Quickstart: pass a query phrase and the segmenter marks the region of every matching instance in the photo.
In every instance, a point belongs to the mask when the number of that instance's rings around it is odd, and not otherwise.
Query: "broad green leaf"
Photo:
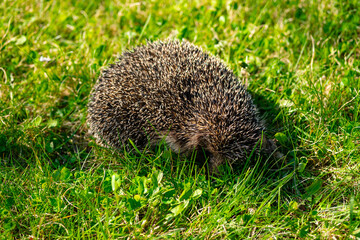
[[[27,40],[26,36],[23,35],[21,36],[16,40],[15,45],[23,45]]]
[[[279,132],[275,134],[275,139],[277,139],[281,145],[285,145],[287,141],[288,140],[286,135],[284,133],[280,132]]]
[[[289,204],[289,209],[290,211],[294,211],[298,209],[298,203],[295,201],[291,201]]]
[[[71,171],[65,167],[64,166],[61,170],[61,174],[60,178],[61,180],[65,180],[69,179],[71,175]]]
[[[311,196],[317,193],[321,188],[323,181],[324,180],[318,179],[314,181],[311,185],[306,188],[306,192],[307,196]]]
[[[42,120],[42,117],[41,116],[37,116],[36,118],[32,120],[32,125],[33,127],[37,127],[41,124]]]
[[[193,198],[195,199],[198,198],[202,195],[202,189],[197,189],[193,192],[192,197]]]

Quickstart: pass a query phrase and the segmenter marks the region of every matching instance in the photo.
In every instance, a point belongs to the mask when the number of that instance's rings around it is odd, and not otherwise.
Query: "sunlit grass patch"
[[[360,237],[360,185],[359,181],[360,145],[359,105],[360,101],[359,3],[355,1],[324,1],[320,3],[307,1],[188,1],[167,2],[155,1],[6,1],[0,1],[0,234],[4,239],[67,238],[197,238],[201,239],[286,238],[344,238],[355,239]],[[89,94],[102,69],[114,62],[122,51],[145,42],[170,38],[187,40],[220,57],[246,84],[268,128],[267,134],[276,139],[279,150],[286,157],[276,164],[265,158],[260,158],[251,165],[242,165],[235,168],[224,165],[219,176],[208,177],[205,169],[191,158],[171,153],[164,144],[139,153],[131,146],[119,152],[97,146],[87,131],[86,108]]]

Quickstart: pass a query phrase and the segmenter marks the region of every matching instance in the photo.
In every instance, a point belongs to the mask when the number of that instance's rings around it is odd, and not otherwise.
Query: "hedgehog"
[[[92,91],[88,105],[88,123],[90,132],[95,138],[97,143],[119,149],[128,143],[129,139],[140,149],[144,149],[148,144],[155,145],[161,140],[165,140],[168,146],[176,153],[188,155],[196,151],[202,151],[206,156],[210,172],[217,171],[218,166],[226,162],[230,164],[244,162],[253,151],[259,155],[260,147],[267,153],[273,152],[276,146],[273,141],[264,137],[265,126],[258,116],[258,111],[245,87],[238,78],[220,59],[205,52],[200,48],[187,41],[168,40],[151,42],[123,52],[116,62],[103,71]]]

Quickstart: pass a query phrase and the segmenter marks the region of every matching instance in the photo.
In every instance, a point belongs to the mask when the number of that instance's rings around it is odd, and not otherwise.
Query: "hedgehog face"
[[[259,154],[260,152],[270,156],[276,149],[276,144],[270,139],[269,139],[264,135],[259,135],[258,137],[246,140],[241,141],[237,140],[229,142],[225,144],[222,150],[222,154],[229,162],[231,164],[235,162],[244,162],[250,157],[252,152],[254,151],[255,155]],[[277,153],[274,154],[278,157]]]
[[[242,161],[246,160],[250,155],[257,143],[260,139],[260,136],[259,138],[245,139],[238,138],[230,141],[226,144],[223,147],[222,153],[230,160],[235,161],[241,160]]]
[[[231,165],[235,162],[244,162],[248,158],[250,154],[253,149],[252,147],[248,145],[242,144],[238,141],[232,141],[221,145],[220,149],[210,156],[210,164],[213,169],[226,162],[227,162]]]
[[[209,156],[208,156],[210,167],[210,169],[216,170],[218,166],[226,162],[227,161],[230,165],[236,162],[238,163],[245,162],[247,158],[251,155],[252,151],[255,151],[255,155],[259,153],[260,149],[268,149],[268,145],[271,147],[274,145],[269,144],[271,141],[266,140],[263,136],[261,131],[247,131],[248,135],[231,135],[231,134],[226,137],[226,135],[222,135],[207,137],[205,141],[199,141],[205,143],[200,146],[205,149]],[[265,153],[271,152],[273,150],[271,149]]]
[[[197,134],[188,139],[185,145],[174,144],[175,137],[168,137],[167,140],[172,149],[181,152],[181,150],[188,149],[188,153],[192,152],[194,149],[197,150],[197,161],[200,163],[208,162],[210,172],[217,172],[219,166],[227,162],[231,165],[234,163],[244,163],[251,155],[254,150],[255,156],[261,152],[270,155],[276,150],[276,146],[274,142],[263,135],[261,131],[247,131],[247,133],[253,133],[245,138],[241,136],[233,136],[223,137],[227,135],[214,135],[210,133],[204,134]],[[275,151],[275,156],[279,158],[282,157]]]
[[[196,142],[192,141],[191,148],[198,150],[197,160],[202,163],[205,163],[205,160],[207,160],[209,167],[210,172],[217,172],[217,168],[221,165],[227,161],[231,165],[233,162],[244,161],[251,152],[252,148],[245,144],[241,144],[241,140],[240,142],[239,139],[233,139],[231,140],[224,138],[223,139],[224,135],[216,135],[209,133],[200,136]]]

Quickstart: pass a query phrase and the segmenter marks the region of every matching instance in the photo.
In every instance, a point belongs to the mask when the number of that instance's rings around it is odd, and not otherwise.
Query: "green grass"
[[[252,238],[356,239],[360,237],[360,125],[359,117],[360,89],[360,1],[269,1],[261,0],[240,2],[232,1],[181,1],[165,3],[161,1],[55,1],[36,1],[2,0],[0,4],[0,234],[2,239],[125,238],[229,239]],[[223,59],[246,83],[268,126],[268,133],[275,138],[287,160],[274,166],[264,158],[259,158],[255,166],[246,165],[234,170],[224,165],[221,176],[209,178],[193,160],[172,154],[162,143],[153,151],[138,153],[131,151],[114,152],[97,146],[87,133],[86,118],[86,107],[90,91],[103,67],[115,61],[117,56],[126,49],[150,41],[169,37],[188,40]]]

